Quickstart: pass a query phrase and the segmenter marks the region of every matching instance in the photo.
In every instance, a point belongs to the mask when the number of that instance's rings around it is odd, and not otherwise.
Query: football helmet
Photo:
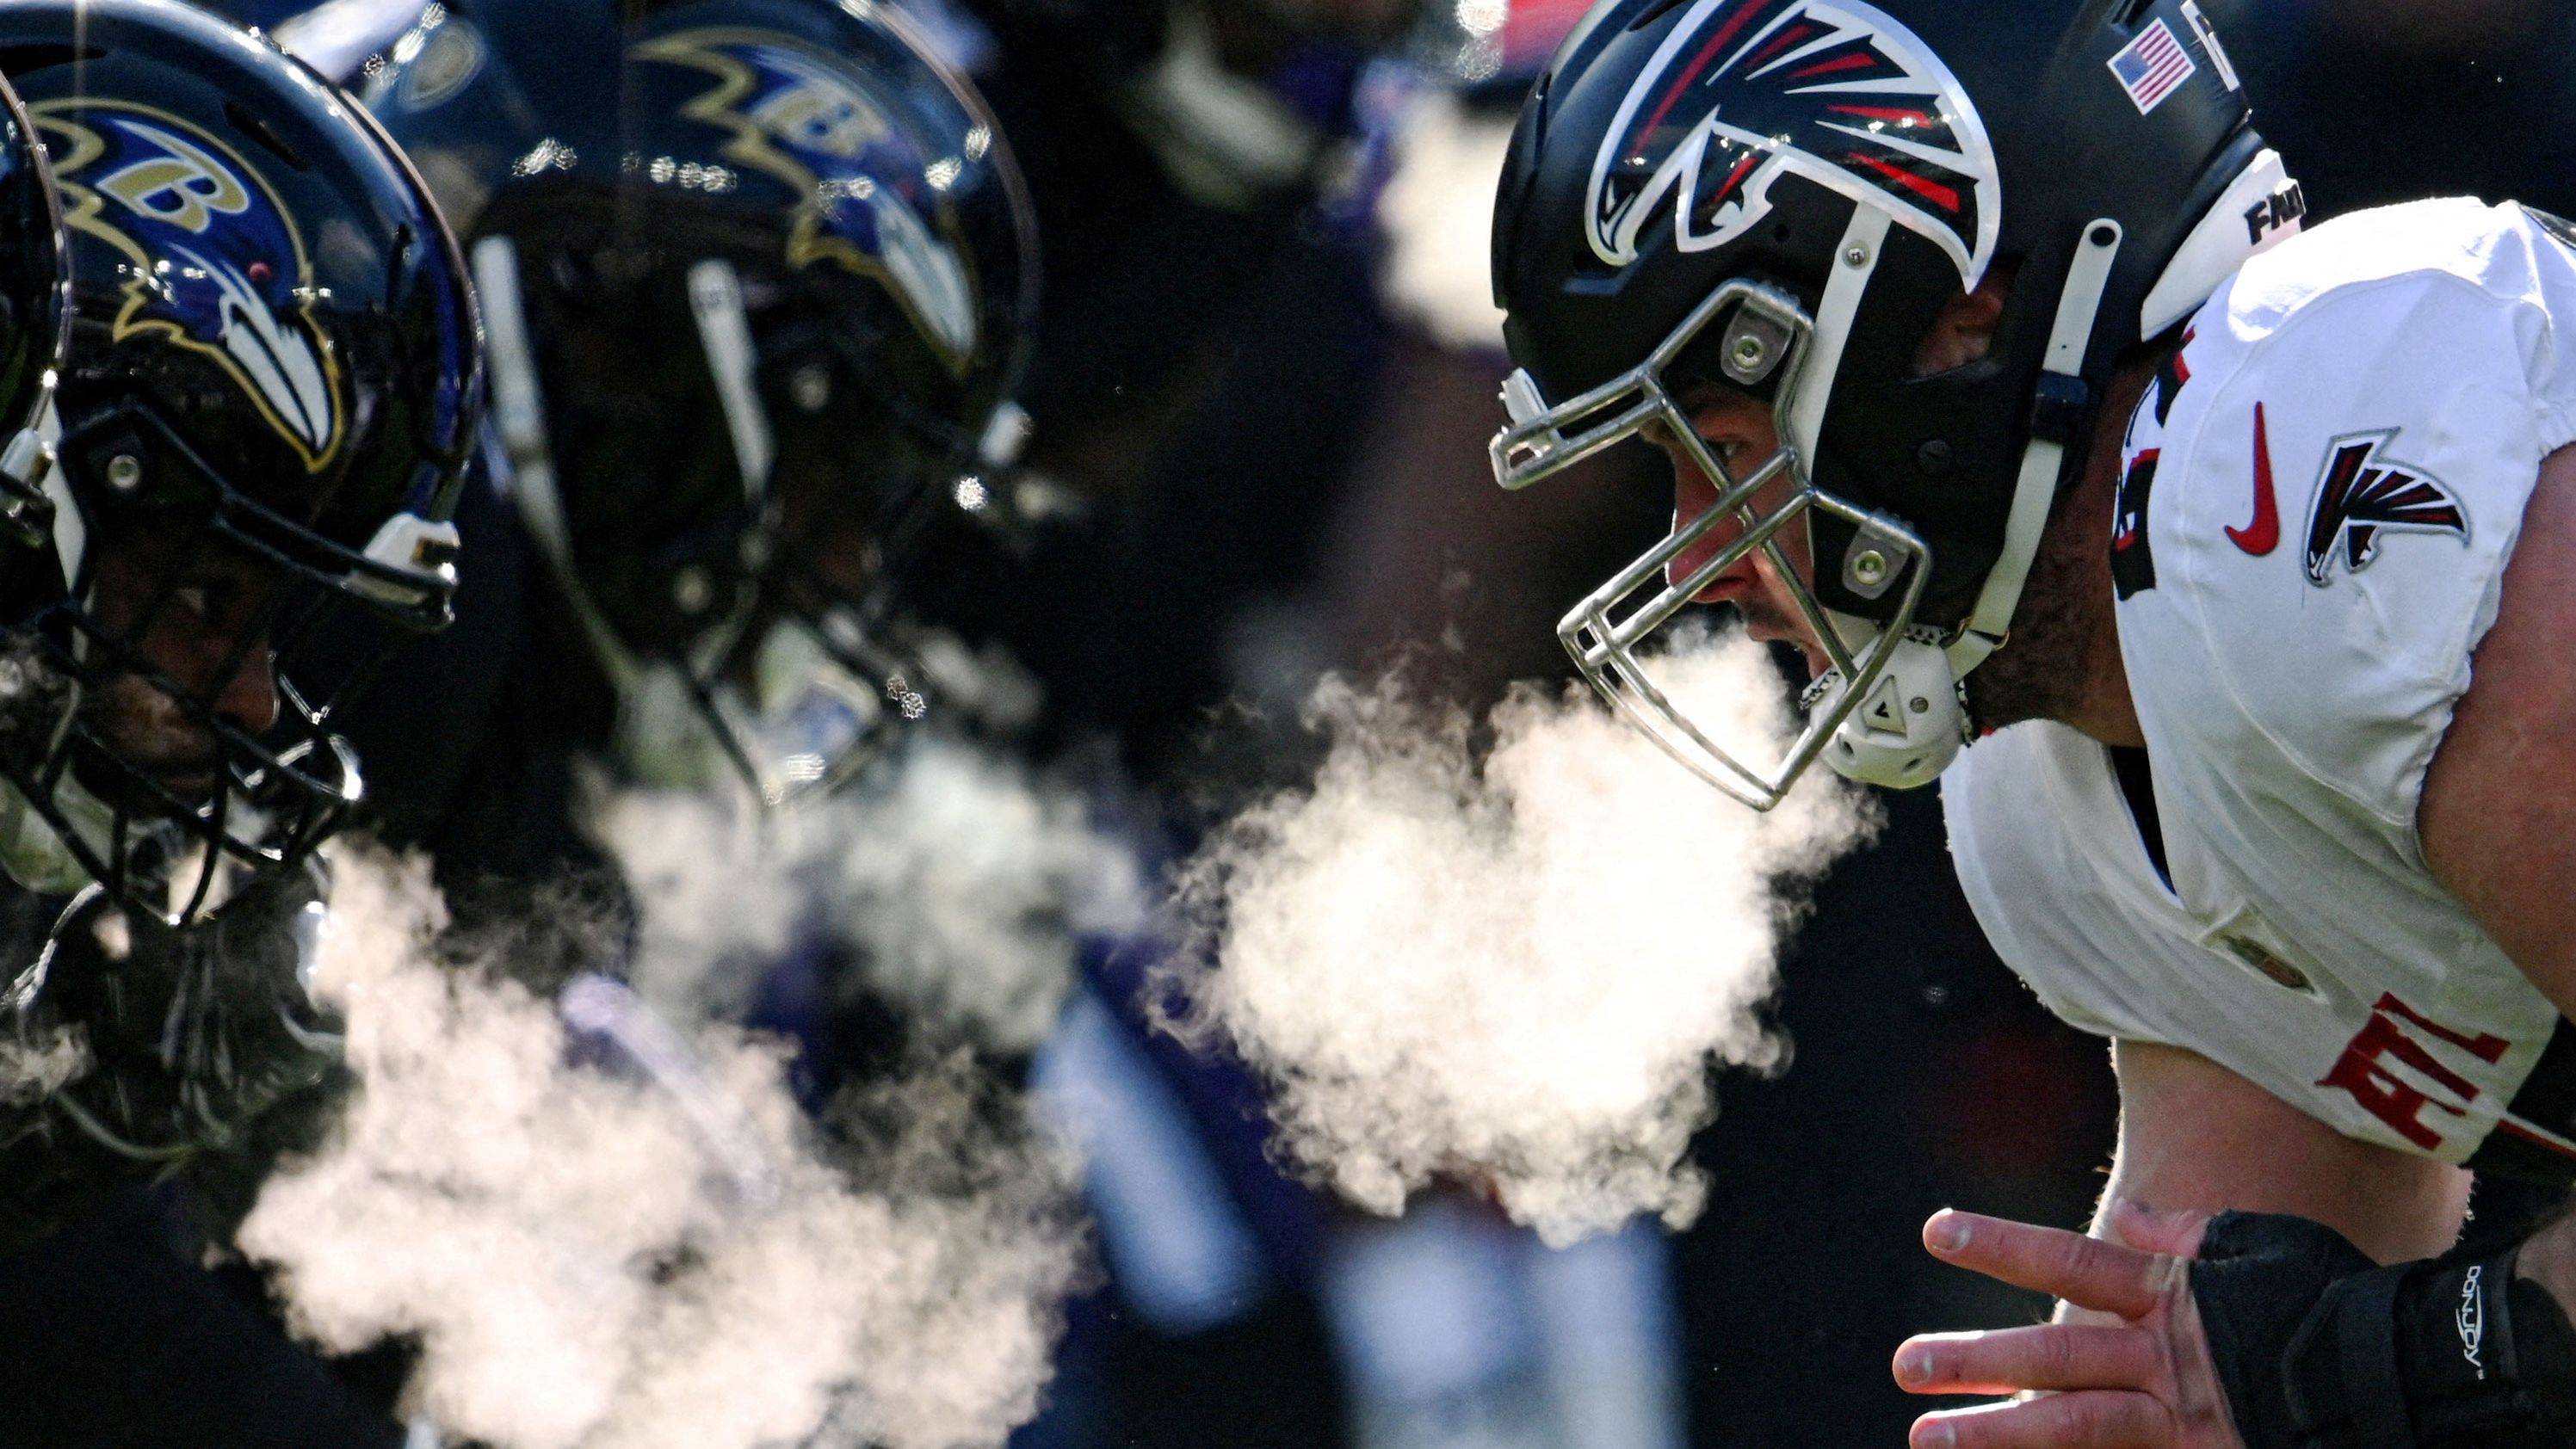
[[[1519,489],[1649,428],[1667,432],[1718,489],[1718,503],[1577,606],[1558,631],[1585,677],[1676,757],[1720,790],[1767,810],[1820,753],[1846,776],[1898,787],[1932,780],[1969,734],[1961,681],[2002,643],[2053,500],[2078,477],[2105,384],[2121,354],[2178,326],[2251,254],[2297,228],[2297,189],[2255,131],[2239,80],[2194,0],[1610,0],[1570,35],[1524,105],[1498,193],[1493,274],[1517,370],[1504,391],[1511,419],[1490,449],[1498,482]],[[1637,649],[1714,579],[1758,550],[1780,571],[1830,664],[1805,695],[1806,726],[1776,764],[1739,758],[1665,697]],[[1769,402],[1781,442],[1773,455],[1728,469],[1698,437],[1677,398],[1694,382],[1730,385]],[[1915,375],[1916,347],[1946,305],[1993,277],[2010,283],[1988,357],[1932,376]],[[1727,523],[1740,530],[1687,578],[1667,578],[1667,567]],[[1813,577],[1793,568],[1783,537],[1806,531]]]
[[[820,0],[715,0],[678,4],[498,0],[461,9],[432,8],[373,71],[364,94],[458,218],[489,322],[496,409],[522,517],[620,700],[614,755],[639,780],[691,784],[729,763],[772,805],[829,790],[884,746],[891,722],[927,707],[886,580],[891,556],[937,511],[989,501],[979,470],[1016,444],[1011,404],[1034,304],[1034,222],[1016,162],[980,99],[888,6]]]
[[[432,630],[446,621],[459,543],[447,516],[480,413],[477,327],[459,253],[414,172],[342,95],[265,41],[174,0],[29,0],[0,9],[0,63],[16,86],[60,188],[74,283],[52,466],[0,564],[0,813],[0,859],[30,889],[63,893],[95,880],[121,906],[175,924],[211,911],[253,877],[284,874],[346,818],[363,793],[355,756],[329,729],[331,706],[393,642],[384,625]]]

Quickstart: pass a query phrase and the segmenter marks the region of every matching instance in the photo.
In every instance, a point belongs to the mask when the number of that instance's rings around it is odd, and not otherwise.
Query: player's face
[[[1825,656],[1768,553],[1756,550],[1720,573],[1695,596],[1698,602],[1734,604],[1754,638],[1797,645],[1808,654],[1813,669],[1825,668]],[[1779,446],[1771,405],[1731,388],[1703,385],[1682,400],[1696,430],[1724,467],[1745,472],[1757,467]],[[1685,528],[1718,502],[1721,491],[1677,441],[1649,433],[1672,461],[1675,479],[1675,532]],[[1668,564],[1667,580],[1676,584],[1707,564],[1743,533],[1743,523],[1730,518]],[[1756,494],[1752,504],[1758,514],[1767,514],[1783,506],[1797,487],[1785,471]],[[1782,551],[1803,576],[1809,570],[1809,545],[1805,528],[1793,526],[1777,534]]]
[[[90,606],[100,625],[134,653],[157,680],[131,668],[113,674],[92,692],[85,707],[88,722],[117,756],[181,801],[202,802],[212,797],[223,762],[217,737],[169,692],[210,703],[213,713],[248,734],[264,734],[278,718],[278,697],[269,625],[278,582],[274,572],[233,549],[173,539],[166,532],[128,528],[101,538]]]

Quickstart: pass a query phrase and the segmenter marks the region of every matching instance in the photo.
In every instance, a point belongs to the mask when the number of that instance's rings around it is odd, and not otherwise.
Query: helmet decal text
[[[116,340],[152,333],[218,361],[312,472],[326,468],[341,446],[347,422],[338,360],[309,309],[320,297],[299,226],[260,172],[233,148],[173,115],[136,103],[88,96],[35,106],[35,123],[57,143],[54,162],[71,228],[105,241],[129,260],[124,303],[114,323]]]
[[[787,183],[806,197],[789,242],[788,261],[797,267],[826,261],[883,282],[936,353],[961,372],[978,345],[980,329],[974,282],[960,249],[941,234],[947,229],[943,193],[977,157],[931,157],[823,55],[786,36],[757,30],[709,28],[678,32],[637,46],[638,58],[695,67],[718,77],[718,85],[684,105],[682,114],[731,132],[722,154]]]
[[[1586,232],[1594,253],[1615,267],[1637,260],[1639,237],[1669,203],[1681,251],[1716,249],[1747,233],[1769,213],[1768,189],[1778,175],[1793,174],[1889,212],[1901,224],[1939,245],[1973,288],[1992,260],[2001,215],[1998,167],[1984,125],[1964,89],[1928,47],[1888,15],[1855,0],[1695,0],[1630,89],[1596,159],[1586,197]]]

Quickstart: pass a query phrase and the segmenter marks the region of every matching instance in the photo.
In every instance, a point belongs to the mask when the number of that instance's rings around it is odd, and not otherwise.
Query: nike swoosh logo
[[[2245,553],[2258,557],[2267,555],[2277,547],[2280,539],[2280,527],[2264,406],[2258,401],[2255,411],[2254,436],[2254,517],[2245,529],[2225,528],[2226,536]]]

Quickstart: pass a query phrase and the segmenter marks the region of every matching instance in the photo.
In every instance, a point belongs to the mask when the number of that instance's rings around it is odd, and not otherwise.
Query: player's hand
[[[1912,1449],[2242,1449],[2190,1290],[2189,1268],[2208,1218],[2201,1214],[2163,1214],[2115,1202],[2106,1226],[2117,1241],[1963,1212],[1938,1213],[1925,1225],[1924,1243],[1937,1258],[2006,1283],[2054,1295],[2079,1312],[2060,1322],[2008,1330],[1919,1336],[1900,1346],[1894,1376],[1909,1393],[2030,1396],[2011,1401],[1925,1415],[1911,1430]]]

